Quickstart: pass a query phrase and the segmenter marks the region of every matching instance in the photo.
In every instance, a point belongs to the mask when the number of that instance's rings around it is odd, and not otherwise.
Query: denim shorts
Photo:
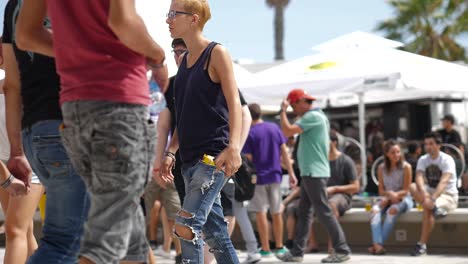
[[[84,180],[90,199],[91,205],[82,240],[80,254],[96,263],[116,264],[122,260],[146,263],[148,255],[148,245],[146,237],[144,216],[140,204],[140,199],[149,178],[154,157],[156,137],[156,125],[149,119],[148,106],[104,101],[75,101],[63,103],[62,108],[64,124],[61,131],[64,143],[73,165],[78,173]]]

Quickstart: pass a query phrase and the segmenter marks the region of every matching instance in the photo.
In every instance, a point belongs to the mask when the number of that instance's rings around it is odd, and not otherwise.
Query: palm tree
[[[406,44],[403,49],[412,52],[427,56],[450,61],[465,60],[467,59],[466,49],[455,39],[468,32],[468,0],[388,0],[394,11],[396,17],[380,22],[375,29],[386,32],[386,37],[392,39],[400,41]]]
[[[283,46],[284,34],[284,11],[288,4],[289,4],[290,0],[266,0],[266,3],[270,8],[274,8],[275,13],[274,18],[274,33],[275,47],[274,45],[275,51],[275,60],[284,60],[284,50]]]

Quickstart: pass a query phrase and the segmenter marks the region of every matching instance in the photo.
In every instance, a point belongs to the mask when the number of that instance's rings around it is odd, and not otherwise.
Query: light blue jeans
[[[383,245],[383,244],[387,239],[395,223],[399,216],[407,211],[413,207],[413,200],[411,196],[406,196],[400,203],[389,206],[385,208],[378,213],[374,214],[371,218],[371,227],[373,242],[375,244]],[[394,215],[389,214],[390,208],[397,208],[398,213]],[[385,214],[385,218],[382,223],[382,218]]]
[[[182,262],[195,264],[204,262],[203,247],[204,243],[202,237],[203,232],[205,240],[211,248],[210,250],[215,256],[217,263],[230,264],[235,264],[239,263],[236,253],[228,234],[227,228],[227,224],[224,220],[223,210],[221,205],[220,192],[227,180],[227,179],[222,171],[216,171],[215,167],[200,161],[192,166],[183,166],[183,176],[185,184],[186,195],[184,199],[183,207],[181,210],[191,215],[190,217],[186,217],[179,214],[176,219],[176,224],[188,227],[192,230],[194,237],[191,241],[180,237],[182,249]]]
[[[77,263],[80,246],[80,241],[83,231],[83,225],[88,215],[89,201],[84,182],[73,168],[64,148],[59,132],[59,127],[62,122],[61,120],[47,120],[35,123],[32,127],[24,129],[22,133],[24,148],[27,158],[46,190],[47,195],[46,206],[46,214],[43,229],[43,236],[40,241],[39,247],[29,259],[27,263],[54,263],[59,264],[70,263]]]

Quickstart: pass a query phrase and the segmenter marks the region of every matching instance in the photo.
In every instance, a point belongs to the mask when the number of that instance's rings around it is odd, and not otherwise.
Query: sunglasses
[[[172,19],[174,19],[178,14],[189,15],[193,15],[193,13],[181,11],[170,10],[172,11],[168,11],[170,12],[166,14],[167,18]]]
[[[175,50],[176,49],[172,50],[172,53],[176,55],[177,56],[179,56],[186,52],[187,51],[183,49],[179,49]]]

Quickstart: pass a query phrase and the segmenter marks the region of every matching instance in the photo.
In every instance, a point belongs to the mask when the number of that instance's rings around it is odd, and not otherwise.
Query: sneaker
[[[163,246],[159,246],[156,250],[153,250],[154,255],[158,256],[168,259],[172,258],[171,257],[171,256],[170,252],[166,252],[162,247]]]
[[[303,257],[301,256],[293,256],[289,251],[281,255],[276,255],[276,257],[280,260],[284,262],[303,262]]]
[[[156,241],[152,240],[148,242],[150,243],[149,244],[151,248],[153,251],[157,249],[158,246]]]
[[[438,207],[434,207],[433,210],[433,214],[436,219],[440,219],[446,216],[447,216],[447,211],[445,209]]]
[[[422,256],[427,254],[427,248],[419,243],[417,244],[416,244],[415,248],[410,253],[411,256]]]
[[[264,258],[273,256],[273,253],[270,251],[266,251],[262,249],[262,250],[259,251],[259,253],[263,259]]]
[[[183,264],[182,259],[182,255],[180,254],[178,255],[176,255],[175,258],[175,264]]]
[[[288,253],[288,249],[283,246],[282,248],[275,249],[272,251],[276,254],[274,255],[282,255],[286,253],[287,251]]]
[[[321,260],[321,263],[341,263],[350,260],[350,255],[348,254],[340,254],[333,252],[330,254],[325,258]]]
[[[245,260],[240,264],[254,264],[260,262],[262,257],[260,253],[249,253],[247,256],[246,260]]]

